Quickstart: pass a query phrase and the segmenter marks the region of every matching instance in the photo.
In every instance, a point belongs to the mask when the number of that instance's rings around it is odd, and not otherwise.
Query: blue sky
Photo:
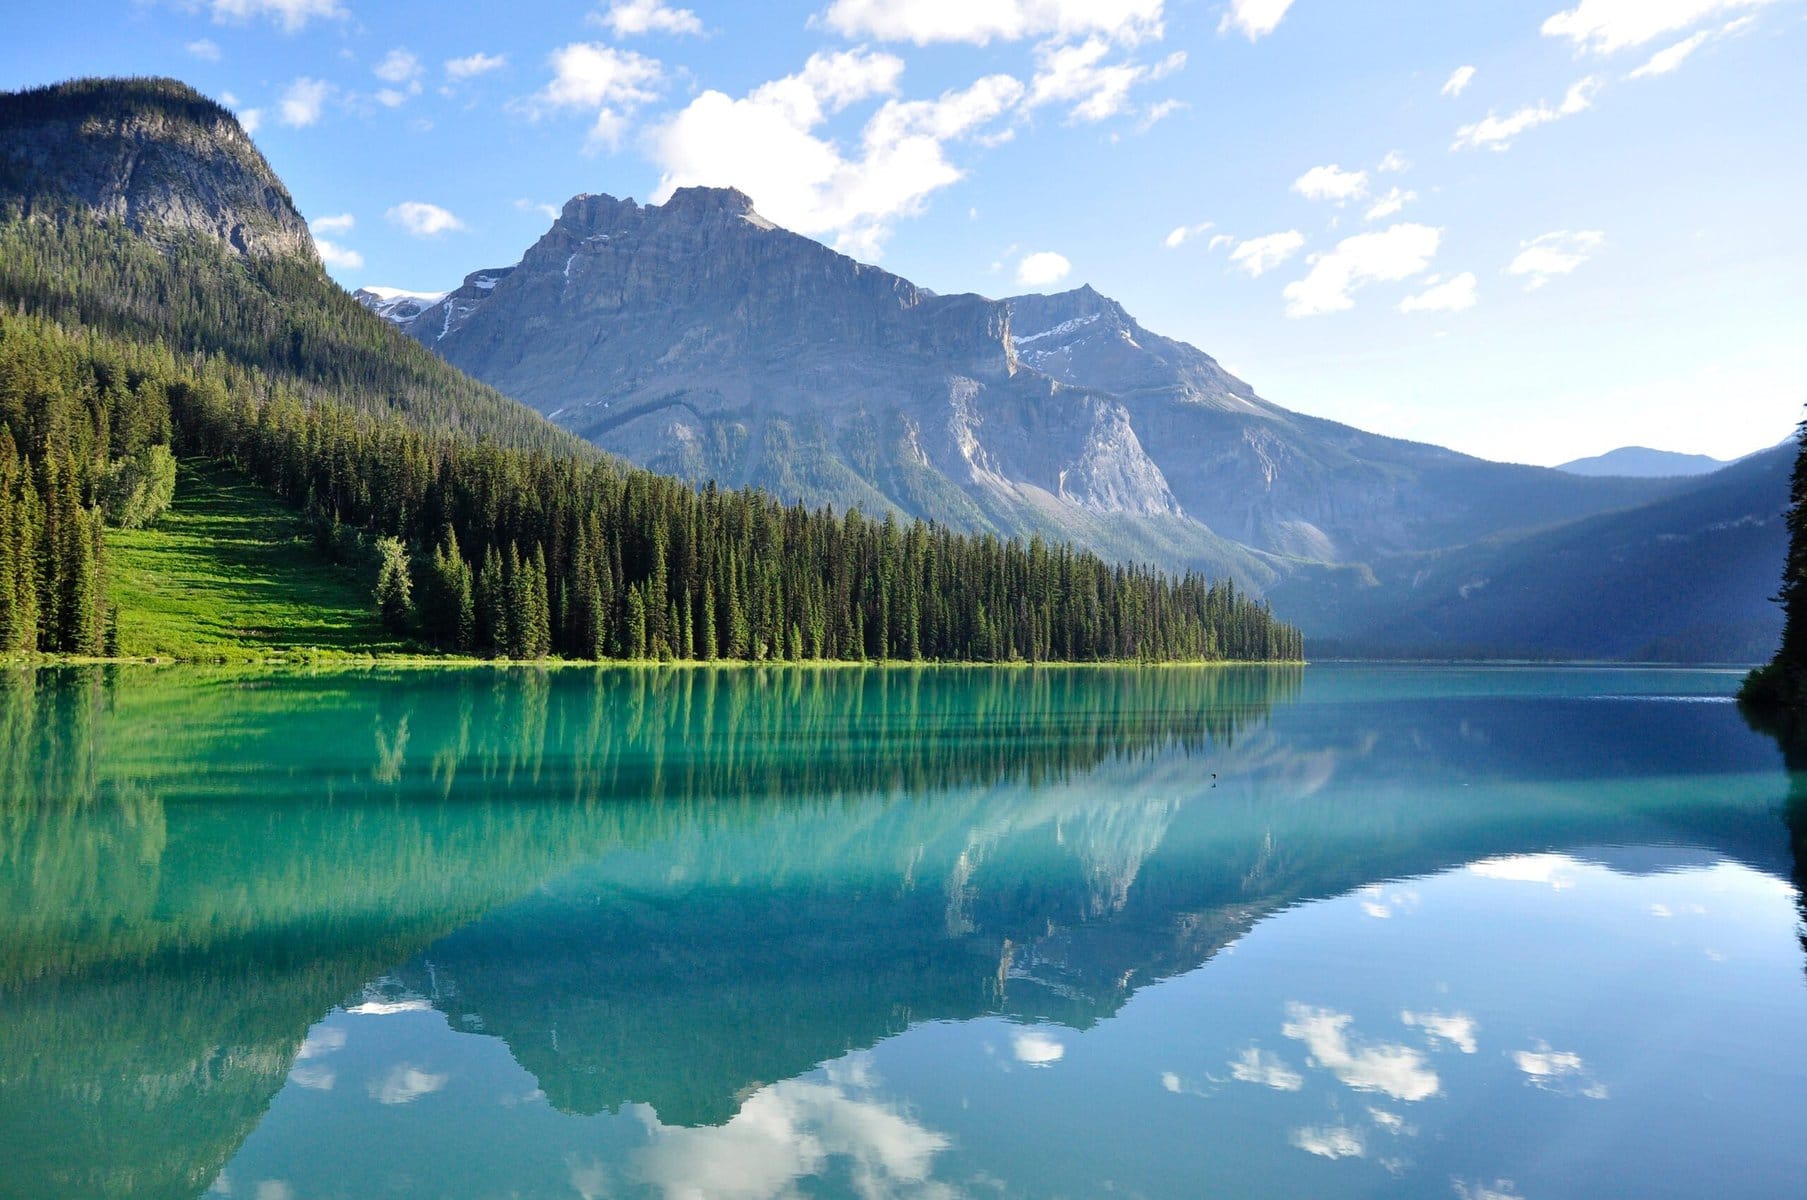
[[[655,200],[684,182],[740,185],[769,217],[936,290],[1004,295],[1093,283],[1155,330],[1196,343],[1280,405],[1511,462],[1552,463],[1630,443],[1734,457],[1785,437],[1807,403],[1807,70],[1807,4],[1799,0],[1400,0],[1382,5],[1323,0],[833,0],[757,4],[661,0],[404,5],[349,0],[88,0],[13,12],[0,54],[0,84],[11,89],[86,74],[175,74],[235,108],[296,197],[341,282],[442,290],[472,269],[515,262],[571,194],[595,191]]]

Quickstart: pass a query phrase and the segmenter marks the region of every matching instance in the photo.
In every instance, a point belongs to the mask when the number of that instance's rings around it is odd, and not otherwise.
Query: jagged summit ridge
[[[191,235],[214,239],[250,257],[300,256],[318,262],[312,238],[290,195],[231,112],[177,80],[162,78],[86,79],[0,96],[0,189],[23,215],[50,214],[76,207],[116,220],[147,236]]]

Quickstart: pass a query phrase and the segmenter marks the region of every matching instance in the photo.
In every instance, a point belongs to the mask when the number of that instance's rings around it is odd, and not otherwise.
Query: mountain
[[[1548,655],[1570,647],[1548,620],[1462,631],[1444,621],[1410,622],[1442,569],[1495,578],[1520,568],[1507,559],[1547,531],[1666,501],[1691,487],[1688,479],[1605,477],[1495,463],[1281,409],[1197,348],[1146,329],[1120,304],[1090,288],[1002,299],[940,295],[771,224],[737,190],[689,188],[659,206],[593,195],[575,197],[515,267],[475,271],[441,301],[391,320],[454,363],[608,450],[681,479],[763,487],[784,499],[924,517],[958,528],[1067,537],[1109,556],[1230,573],[1244,586],[1270,593],[1311,635],[1395,652],[1470,633],[1511,654]],[[1588,572],[1546,572],[1535,594],[1558,611],[1604,615],[1601,599],[1579,585]],[[1671,618],[1659,605],[1606,640],[1638,650],[1691,636]],[[1769,584],[1725,600],[1749,636],[1708,638],[1718,646],[1759,638]],[[1727,589],[1749,581],[1742,568],[1714,576]],[[1655,575],[1641,587],[1679,585]]]
[[[1714,472],[1727,465],[1726,461],[1703,455],[1660,450],[1639,446],[1625,446],[1597,456],[1578,459],[1560,464],[1554,469],[1578,475],[1594,477],[1609,476],[1636,477],[1642,478],[1692,476]]]
[[[1785,512],[1797,446],[1788,442],[1691,481],[1677,493],[1646,505],[1445,551],[1384,562],[1369,585],[1327,590],[1319,581],[1308,598],[1296,583],[1283,584],[1272,595],[1278,607],[1309,602],[1320,615],[1317,631],[1328,653],[1755,663],[1771,656],[1781,633],[1782,611],[1770,598],[1779,586],[1788,540]]]
[[[325,274],[307,226],[279,178],[230,112],[176,79],[153,79],[85,79],[0,95],[0,297],[27,313],[139,345],[156,343],[180,354],[209,355],[220,369],[248,371],[309,401],[330,399],[403,420],[416,428],[482,437],[507,445],[589,455],[590,449],[518,403],[458,372],[364,310]]]
[[[1638,503],[1663,492],[1664,483],[1584,480],[1544,469],[1497,464],[1292,413],[1266,401],[1199,350],[1144,330],[1120,305],[1090,289],[1004,300],[939,295],[771,224],[737,190],[688,187],[657,206],[592,194],[574,198],[513,271],[478,271],[443,301],[397,324],[450,361],[601,446],[657,470],[692,480],[763,486],[785,499],[925,517],[963,528],[1067,536],[1110,555],[1234,573],[1247,586],[1264,587],[1313,564],[1355,564]]]

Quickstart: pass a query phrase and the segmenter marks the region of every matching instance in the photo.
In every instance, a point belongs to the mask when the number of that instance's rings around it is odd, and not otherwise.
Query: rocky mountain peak
[[[197,236],[215,240],[248,257],[299,256],[319,261],[311,236],[290,195],[230,111],[176,80],[161,78],[97,78],[0,95],[0,188],[27,216],[83,209],[105,219],[118,219],[145,236]]]

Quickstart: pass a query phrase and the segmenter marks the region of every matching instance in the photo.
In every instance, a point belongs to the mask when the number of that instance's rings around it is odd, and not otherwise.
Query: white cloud
[[[422,69],[419,57],[404,48],[399,47],[390,50],[385,56],[373,69],[373,73],[379,78],[390,83],[401,84],[417,78],[421,73]]]
[[[1159,102],[1149,107],[1137,125],[1139,131],[1145,132],[1159,122],[1172,115],[1189,107],[1186,102],[1171,98]]]
[[[703,23],[690,9],[670,7],[660,0],[614,0],[606,12],[595,19],[610,28],[617,38],[657,33],[676,35],[697,35],[703,33]]]
[[[216,62],[221,59],[221,49],[213,40],[203,38],[186,43],[185,49],[191,56],[205,61]]]
[[[1490,1186],[1477,1181],[1471,1184],[1464,1180],[1456,1179],[1451,1182],[1458,1200],[1524,1200],[1511,1180],[1495,1180]]]
[[[465,224],[449,211],[435,204],[417,201],[406,201],[387,210],[388,219],[414,237],[434,237],[445,233],[466,230]]]
[[[1281,22],[1292,4],[1292,0],[1230,0],[1229,10],[1219,24],[1219,34],[1235,29],[1242,32],[1252,42],[1273,32]]]
[[[344,18],[348,12],[335,0],[211,0],[210,6],[215,22],[243,23],[257,17],[266,17],[289,34],[298,31],[315,18]]]
[[[1542,1089],[1565,1094],[1576,1094],[1595,1099],[1605,1099],[1609,1089],[1592,1078],[1581,1057],[1572,1051],[1554,1051],[1546,1043],[1538,1043],[1537,1049],[1514,1053],[1515,1066],[1527,1077],[1526,1082]]]
[[[247,135],[254,135],[261,126],[264,113],[261,108],[250,108],[237,111],[236,115],[241,126]]]
[[[763,215],[802,234],[833,235],[838,249],[868,258],[877,256],[896,221],[921,212],[929,196],[964,177],[946,153],[950,142],[984,138],[983,129],[1021,101],[1023,84],[1008,76],[994,74],[932,100],[887,100],[865,124],[857,150],[848,150],[815,132],[828,117],[860,101],[894,92],[904,64],[892,55],[858,49],[813,55],[799,73],[764,84],[739,100],[713,90],[704,92],[652,131],[647,145],[662,174],[653,198],[661,200],[683,185],[734,186],[750,194]]]
[[[822,18],[830,28],[845,36],[913,42],[919,46],[943,41],[986,44],[993,40],[1015,41],[1030,38],[1063,40],[1097,35],[1125,45],[1161,37],[1164,0],[1115,0],[1109,4],[1093,0],[834,0]]]
[[[1402,1101],[1418,1101],[1434,1095],[1440,1090],[1440,1080],[1417,1049],[1402,1045],[1382,1043],[1363,1045],[1351,1041],[1348,1031],[1353,1019],[1351,1015],[1295,1003],[1288,1006],[1288,1020],[1281,1029],[1284,1036],[1303,1042],[1309,1051],[1312,1064],[1329,1070],[1342,1082],[1356,1091],[1377,1091]]]
[[[315,237],[315,245],[322,262],[327,266],[350,270],[361,270],[364,265],[363,256],[357,251],[341,246],[327,238]]]
[[[367,1089],[372,1098],[385,1105],[397,1105],[411,1103],[421,1097],[442,1089],[449,1080],[449,1076],[430,1073],[410,1064],[403,1063],[395,1066],[380,1080],[371,1082]]]
[[[1472,81],[1477,72],[1477,68],[1472,65],[1463,65],[1454,70],[1440,90],[1441,95],[1452,98],[1460,96]]]
[[[1675,70],[1697,49],[1713,35],[1707,31],[1702,31],[1656,53],[1647,61],[1628,75],[1628,79],[1638,79],[1666,74]]]
[[[1052,285],[1067,277],[1071,270],[1071,263],[1063,256],[1050,250],[1027,254],[1019,261],[1016,272],[1016,279],[1019,285],[1035,288]]]
[[[1294,318],[1347,310],[1353,306],[1353,291],[1371,282],[1398,282],[1423,273],[1440,245],[1441,229],[1411,223],[1394,225],[1384,231],[1360,234],[1343,240],[1332,251],[1311,257],[1311,270],[1305,278],[1286,286],[1287,315]]]
[[[1365,211],[1364,220],[1373,221],[1395,215],[1404,209],[1406,204],[1416,201],[1418,197],[1415,191],[1403,189],[1395,186]]]
[[[1551,278],[1569,274],[1589,260],[1594,252],[1604,244],[1604,234],[1598,230],[1564,231],[1551,232],[1521,243],[1521,251],[1506,268],[1508,274],[1527,278],[1527,290],[1535,290],[1545,285]],[[1525,860],[1540,868],[1553,867],[1552,856],[1525,856]],[[1485,875],[1484,864],[1475,864],[1474,870]],[[1509,862],[1517,860],[1491,860],[1496,863]],[[1495,874],[1496,879],[1512,877]]]
[[[1365,171],[1346,171],[1336,164],[1313,167],[1293,182],[1292,190],[1309,200],[1328,199],[1340,204],[1365,194],[1370,179]]]
[[[1214,252],[1223,247],[1233,244],[1237,240],[1230,234],[1218,234],[1213,236],[1208,244],[1208,250]]]
[[[1410,163],[1397,151],[1389,151],[1378,164],[1377,171],[1381,173],[1391,173],[1402,172],[1410,167]]]
[[[316,234],[335,235],[351,231],[356,225],[355,217],[349,213],[317,218],[309,223],[311,231]]]
[[[555,221],[560,215],[560,209],[553,204],[533,201],[525,198],[520,198],[513,202],[516,209],[523,212],[537,213]]]
[[[1154,64],[1147,65],[1129,59],[1106,65],[1101,62],[1113,47],[1108,39],[1100,35],[1072,45],[1044,44],[1036,49],[1037,67],[1024,106],[1032,108],[1051,103],[1070,103],[1070,120],[1096,122],[1121,114],[1129,107],[1129,92],[1137,85],[1158,80],[1183,67],[1187,57],[1179,51]]]
[[[506,55],[491,55],[478,52],[467,56],[446,60],[443,66],[447,77],[455,81],[461,81],[497,70],[505,66],[507,62]]]
[[[1467,869],[1472,873],[1490,879],[1546,885],[1558,891],[1574,886],[1573,861],[1563,855],[1546,853],[1503,856],[1484,860],[1470,864]],[[1546,237],[1570,236],[1565,234],[1546,235]]]
[[[1229,1064],[1232,1075],[1237,1081],[1257,1083],[1279,1091],[1299,1091],[1303,1086],[1303,1077],[1277,1056],[1251,1046]]]
[[[1541,25],[1544,36],[1568,38],[1578,49],[1603,54],[1645,44],[1660,37],[1685,30],[1707,19],[1716,19],[1736,11],[1762,7],[1773,0],[1581,0],[1575,8],[1552,15]]]
[[[307,77],[301,77],[294,80],[278,101],[278,116],[282,124],[296,128],[311,126],[320,118],[326,102],[336,90],[330,83]]]
[[[1232,264],[1253,278],[1260,276],[1284,263],[1304,245],[1306,238],[1298,230],[1280,232],[1246,240],[1236,245],[1229,255]]]
[[[1501,151],[1507,149],[1518,136],[1528,130],[1588,110],[1601,85],[1601,79],[1590,75],[1571,86],[1559,106],[1553,107],[1546,102],[1524,107],[1503,117],[1491,113],[1482,120],[1459,128],[1452,149],[1485,148]]]
[[[1311,1154],[1333,1159],[1365,1157],[1365,1144],[1359,1132],[1351,1128],[1339,1127],[1308,1127],[1292,1130],[1289,1135],[1290,1144]]]
[[[1471,272],[1466,272],[1444,281],[1433,277],[1425,291],[1402,299],[1397,309],[1402,313],[1429,312],[1456,312],[1474,307],[1478,301],[1476,276]]]
[[[1206,221],[1193,225],[1181,225],[1172,230],[1165,238],[1163,244],[1170,249],[1178,248],[1186,242],[1204,234],[1214,227],[1214,222]]]
[[[713,1196],[741,1200],[800,1195],[803,1181],[828,1174],[850,1179],[855,1195],[929,1199],[952,1197],[958,1190],[932,1180],[936,1157],[951,1144],[949,1138],[854,1087],[792,1080],[756,1090],[725,1125],[689,1128],[663,1125],[649,1107],[635,1106],[647,1137],[644,1147],[633,1152],[628,1174],[665,1197]]]
[[[536,120],[550,110],[595,110],[596,116],[586,143],[586,149],[615,148],[625,132],[630,114],[640,106],[655,99],[664,69],[658,60],[598,43],[572,43],[555,50],[547,59],[555,74],[552,80],[531,98],[514,106]]]
[[[1064,1057],[1065,1048],[1062,1043],[1039,1030],[1028,1030],[1015,1034],[1012,1040],[1012,1052],[1017,1061],[1032,1066],[1043,1067],[1051,1065]]]
[[[1465,1054],[1475,1054],[1478,1048],[1476,1037],[1478,1023],[1471,1017],[1462,1013],[1446,1014],[1438,1012],[1418,1013],[1407,1011],[1401,1013],[1401,1020],[1406,1026],[1422,1028],[1433,1045],[1450,1044]]]

